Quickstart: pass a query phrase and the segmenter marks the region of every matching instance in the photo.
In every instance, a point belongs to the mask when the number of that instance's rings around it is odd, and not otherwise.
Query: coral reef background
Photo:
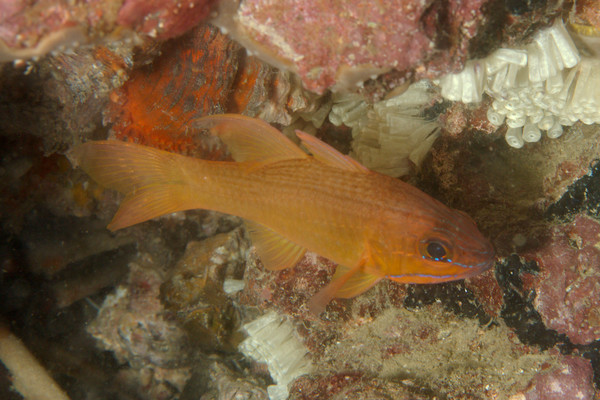
[[[21,399],[39,381],[19,372],[15,358],[46,372],[60,396],[75,399],[374,399],[595,399],[600,382],[600,137],[598,123],[600,7],[595,0],[532,2],[496,0],[446,1],[280,1],[135,1],[82,2],[14,0],[0,4],[0,338],[0,398]],[[230,155],[220,141],[192,127],[196,117],[227,112],[262,118],[292,137],[295,128],[311,133],[373,169],[410,182],[446,204],[470,214],[497,249],[496,268],[466,281],[428,286],[383,282],[357,298],[334,300],[320,317],[309,314],[307,301],[332,278],[334,265],[310,252],[295,268],[276,272],[264,270],[238,218],[200,210],[172,214],[112,234],[105,227],[121,201],[117,194],[103,189],[68,162],[70,148],[84,141],[110,138],[135,142],[206,159],[227,160]],[[561,43],[573,52],[561,56]]]

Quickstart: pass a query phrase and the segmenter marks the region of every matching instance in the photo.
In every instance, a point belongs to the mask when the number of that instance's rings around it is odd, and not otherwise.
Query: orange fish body
[[[365,291],[383,278],[409,283],[436,283],[466,278],[486,270],[493,264],[494,253],[491,244],[482,236],[471,219],[464,213],[451,209],[406,183],[371,171],[317,139],[300,131],[296,133],[312,155],[307,154],[273,127],[257,119],[234,115],[219,115],[201,118],[194,123],[196,128],[208,128],[222,139],[237,162],[218,162],[195,159],[139,145],[116,141],[88,142],[75,149],[72,159],[103,186],[121,191],[126,197],[108,228],[116,230],[171,212],[200,208],[236,215],[245,219],[258,254],[266,268],[276,270],[294,266],[308,249],[339,264],[332,282],[318,293],[310,304],[317,313],[334,297],[353,297]]]

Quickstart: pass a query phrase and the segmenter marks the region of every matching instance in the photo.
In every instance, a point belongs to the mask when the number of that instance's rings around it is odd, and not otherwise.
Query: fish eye
[[[442,244],[438,242],[429,242],[426,247],[428,255],[436,259],[441,259],[445,258],[447,253],[446,250]]]
[[[449,245],[443,241],[438,239],[429,239],[421,242],[421,252],[423,257],[430,259],[434,261],[443,261],[450,262],[451,253]]]

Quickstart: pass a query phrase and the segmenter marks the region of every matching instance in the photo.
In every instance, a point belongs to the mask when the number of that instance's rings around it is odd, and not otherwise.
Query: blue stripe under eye
[[[394,278],[415,277],[432,278],[435,279],[443,279],[456,277],[458,275],[440,275],[420,274],[406,274],[402,275],[389,275],[388,278]]]
[[[433,261],[449,263],[453,263],[452,259],[444,258],[434,258],[428,257],[423,255],[422,258],[426,260]],[[461,265],[462,266],[461,264],[456,263],[457,265]]]

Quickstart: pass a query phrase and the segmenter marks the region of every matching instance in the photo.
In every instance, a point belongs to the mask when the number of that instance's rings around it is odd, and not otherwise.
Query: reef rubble
[[[523,84],[512,91],[526,108],[530,92],[558,95],[551,75],[538,79],[532,60],[557,61],[538,46],[569,34],[581,62],[553,75],[578,83],[560,92],[573,100],[574,92],[590,94],[586,110],[596,116],[600,106],[592,95],[598,81],[588,66],[596,65],[600,9],[595,1],[508,2],[499,0],[443,1],[343,2],[231,0],[169,2],[112,1],[108,2],[14,1],[0,5],[0,325],[7,332],[9,355],[0,351],[0,398],[19,399],[27,392],[10,357],[21,354],[51,377],[61,394],[72,399],[328,399],[597,399],[600,385],[600,319],[597,312],[600,277],[600,135],[596,120],[562,120],[562,135],[538,135],[521,149],[507,143],[508,129],[491,113],[500,110],[511,120],[521,119],[495,79],[513,68]],[[296,128],[308,132],[370,167],[411,183],[442,202],[470,215],[496,248],[496,265],[484,274],[463,281],[432,285],[408,285],[384,280],[354,299],[334,299],[318,317],[310,311],[309,300],[332,279],[336,265],[309,251],[294,268],[277,271],[264,269],[240,218],[202,210],[181,211],[112,233],[105,228],[122,200],[119,194],[105,190],[69,162],[70,149],[84,141],[112,138],[215,161],[231,160],[225,144],[193,126],[197,117],[227,112],[262,118],[293,139]],[[540,124],[553,107],[545,103],[526,115]]]

